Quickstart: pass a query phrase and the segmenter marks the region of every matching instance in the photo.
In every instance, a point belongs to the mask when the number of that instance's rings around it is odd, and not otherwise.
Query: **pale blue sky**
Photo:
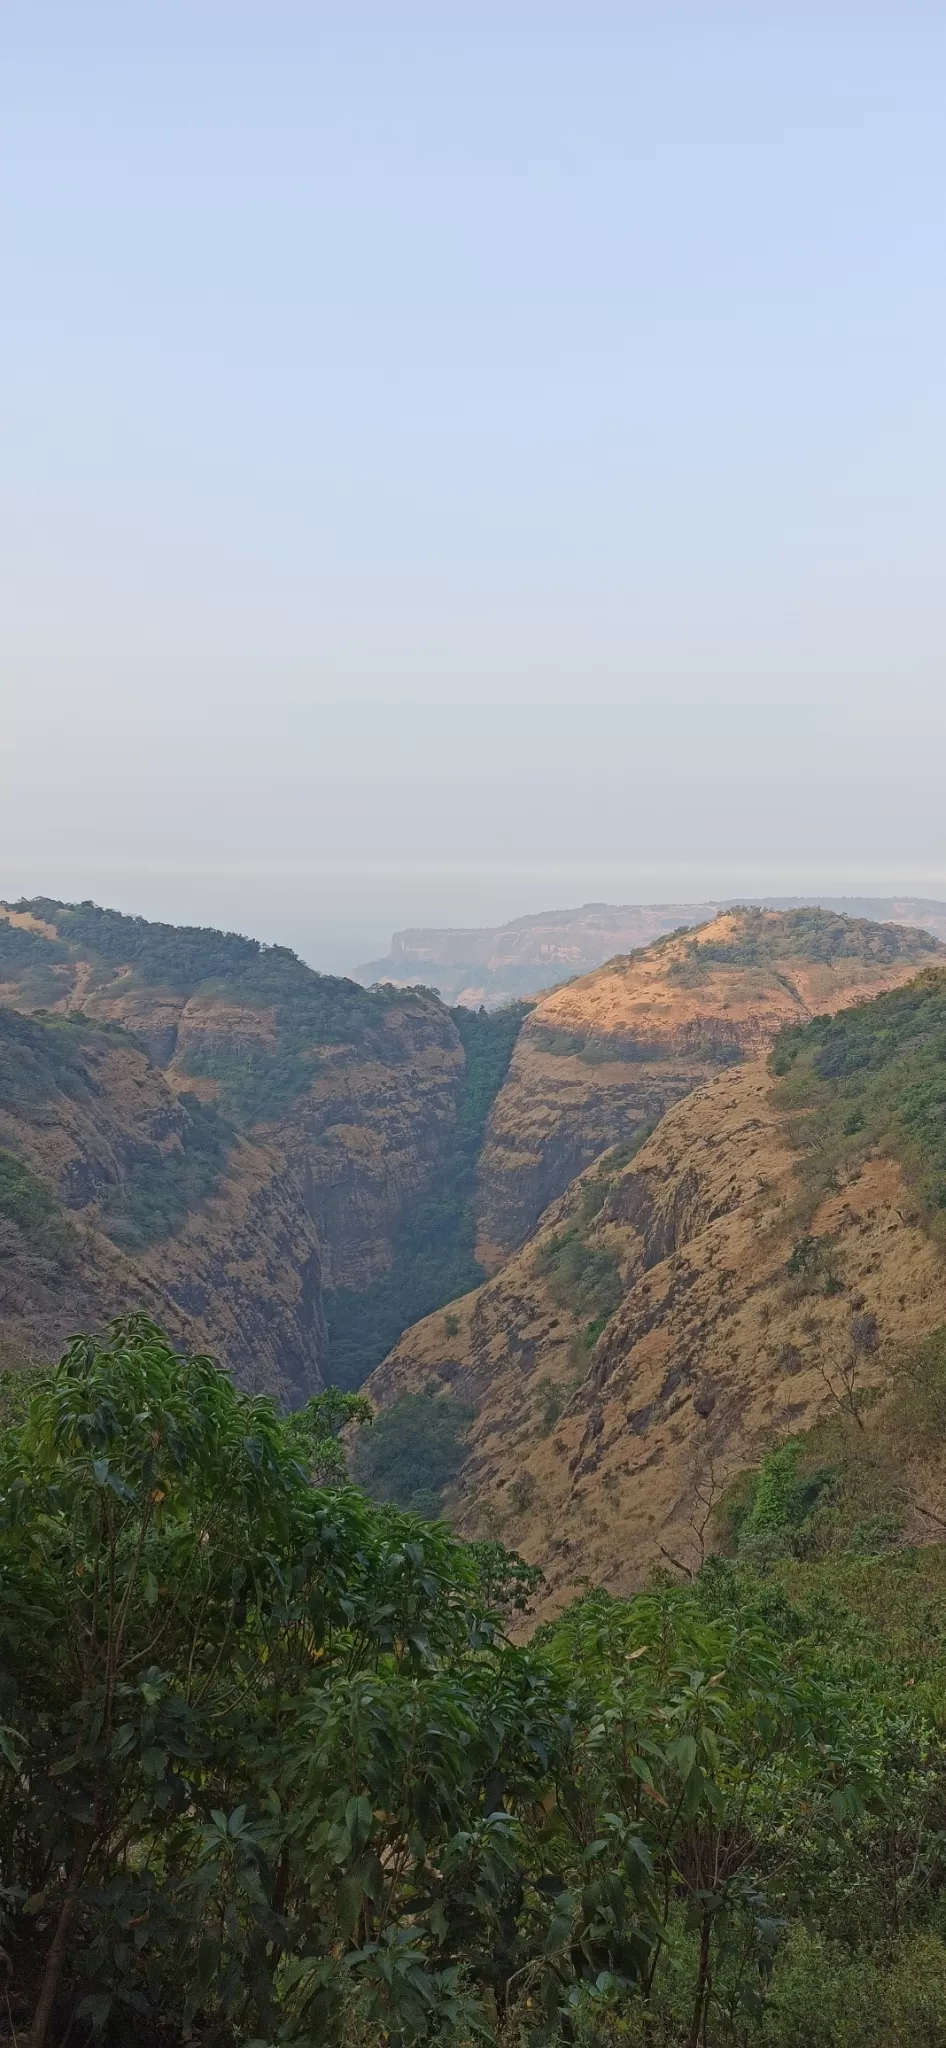
[[[4,0],[0,8],[3,372],[0,388],[3,714],[0,783],[0,895],[38,888],[244,926],[297,944],[321,965],[379,949],[393,923],[509,915],[568,900],[913,883],[946,894],[942,788],[946,724],[946,14],[935,5],[716,5],[318,0]]]

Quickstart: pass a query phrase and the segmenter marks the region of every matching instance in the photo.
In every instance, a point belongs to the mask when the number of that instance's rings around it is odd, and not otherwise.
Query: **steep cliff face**
[[[294,1404],[319,1388],[325,1345],[317,1236],[299,1178],[270,1147],[249,1141],[192,1097],[176,1095],[139,1045],[122,1031],[77,1017],[33,1017],[0,1010],[0,1320],[5,1358],[54,1357],[74,1328],[95,1326],[125,1308],[143,1305],[161,1320],[178,1341],[221,1356],[240,1383]]]
[[[470,1454],[447,1501],[465,1534],[495,1532],[545,1569],[547,1611],[566,1601],[584,1579],[628,1592],[662,1559],[694,1570],[710,1537],[710,1510],[733,1475],[787,1435],[844,1406],[850,1392],[881,1382],[893,1358],[946,1322],[946,1283],[942,1223],[946,1186],[942,1117],[946,1093],[946,975],[932,973],[894,995],[779,1042],[782,1079],[758,1061],[724,1073],[670,1110],[633,1162],[604,1158],[551,1207],[531,1243],[473,1295],[409,1331],[367,1386],[382,1406],[403,1393],[437,1385],[474,1409]]]
[[[783,1027],[904,982],[928,962],[944,957],[944,947],[922,931],[805,909],[786,911],[729,910],[695,932],[673,934],[542,997],[523,1027],[504,1086],[493,1106],[479,1167],[478,1204],[481,1258],[490,1267],[524,1241],[547,1205],[605,1148],[633,1137],[720,1069],[761,1055]]]

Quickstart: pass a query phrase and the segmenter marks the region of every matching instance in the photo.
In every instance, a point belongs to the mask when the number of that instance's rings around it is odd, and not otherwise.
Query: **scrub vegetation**
[[[177,1356],[151,1322],[132,1316],[102,1339],[76,1338],[58,1369],[35,1377],[0,1429],[0,1904],[6,2029],[35,2048],[96,2041],[117,2048],[409,2047],[412,2043],[590,2048],[927,2048],[940,2038],[946,2001],[946,1720],[946,1558],[941,1550],[752,1558],[750,1538],[802,1529],[826,1493],[806,1480],[799,1451],[754,1475],[731,1558],[711,1558],[692,1583],[660,1582],[630,1601],[591,1591],[521,1647],[506,1634],[537,1576],[495,1544],[465,1545],[439,1525],[366,1497],[347,1481],[338,1429],[363,1417],[365,1403],[330,1393],[290,1418],[240,1393],[208,1359]],[[940,1352],[919,1374],[936,1406]]]
[[[799,1148],[802,1176],[812,1206],[844,1176],[850,1176],[872,1152],[881,1151],[901,1160],[927,1221],[942,1232],[946,1207],[946,972],[930,968],[902,988],[780,1035],[771,1064],[780,1081],[779,1105],[794,1113],[794,1137]]]

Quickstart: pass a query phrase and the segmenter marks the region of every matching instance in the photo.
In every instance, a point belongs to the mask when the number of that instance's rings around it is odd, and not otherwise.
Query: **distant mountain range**
[[[811,904],[849,916],[919,927],[946,941],[946,902],[912,897],[854,897],[815,895],[639,905],[587,904],[577,908],[536,913],[492,928],[410,928],[394,933],[388,956],[363,964],[354,972],[365,985],[382,982],[404,987],[420,984],[436,989],[447,1003],[495,1008],[507,1002],[540,993],[573,976],[588,973],[616,955],[627,954],[678,928],[699,926],[740,901],[763,908],[792,909]]]

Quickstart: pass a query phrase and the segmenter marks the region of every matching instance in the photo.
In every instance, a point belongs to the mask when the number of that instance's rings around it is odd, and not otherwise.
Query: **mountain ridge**
[[[626,953],[682,926],[694,927],[744,903],[760,909],[791,910],[813,905],[850,917],[919,926],[946,942],[946,901],[914,897],[848,897],[817,895],[809,896],[718,898],[702,902],[618,905],[591,903],[568,910],[534,913],[497,926],[473,927],[410,928],[393,933],[388,954],[353,970],[363,982],[389,981],[396,986],[432,982],[447,1001],[492,1007],[512,999],[539,994],[572,975],[587,973],[615,954]]]
[[[748,908],[725,911],[696,930],[670,933],[540,997],[523,1024],[506,1079],[491,1109],[478,1170],[478,1218],[481,1262],[491,1268],[525,1240],[546,1207],[598,1153],[635,1137],[722,1066],[765,1052],[783,1027],[906,980],[923,965],[946,957],[942,943],[917,928],[877,924],[808,906],[780,912]]]
[[[632,1160],[605,1154],[553,1203],[528,1243],[482,1288],[406,1333],[365,1389],[381,1408],[421,1388],[457,1400],[474,1414],[466,1456],[443,1500],[462,1534],[495,1535],[545,1570],[542,1612],[553,1613],[590,1580],[622,1595],[642,1584],[656,1564],[695,1572],[712,1540],[711,1518],[741,1471],[833,1413],[855,1422],[873,1389],[881,1393],[899,1359],[946,1324],[946,1147],[940,1134],[946,1095],[946,971],[936,967],[888,994],[784,1033],[772,1057],[725,1071],[671,1108]],[[906,1540],[929,1540],[928,1517],[944,1519],[946,1476],[933,1464],[923,1506],[910,1510]]]

